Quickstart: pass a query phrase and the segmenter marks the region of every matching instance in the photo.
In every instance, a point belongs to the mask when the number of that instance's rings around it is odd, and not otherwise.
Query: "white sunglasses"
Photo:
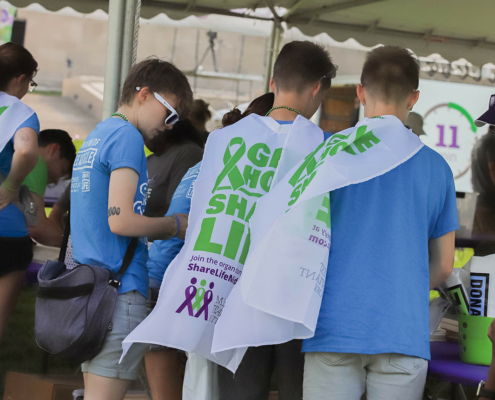
[[[179,116],[176,110],[161,96],[157,93],[155,92],[153,93],[155,97],[155,98],[167,108],[171,113],[166,119],[165,122],[166,125],[174,125],[179,120]],[[140,87],[136,87],[136,90],[140,91],[141,89]]]

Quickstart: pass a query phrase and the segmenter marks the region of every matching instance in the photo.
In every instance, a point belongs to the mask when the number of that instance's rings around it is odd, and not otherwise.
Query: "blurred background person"
[[[252,101],[249,105],[243,114],[238,108],[235,108],[231,111],[225,114],[222,119],[222,128],[233,124],[237,122],[243,118],[253,113],[258,115],[263,116],[273,107],[274,99],[274,93],[270,92],[260,96]]]
[[[487,124],[489,127],[487,132],[475,145],[472,151],[471,156],[472,177],[473,191],[479,193],[477,202],[473,226],[473,234],[482,235],[495,235],[495,95],[492,95],[489,104],[489,109],[475,121],[476,126],[481,127]]]
[[[488,336],[492,343],[492,359],[488,373],[486,382],[481,381],[479,385],[478,392],[479,394],[477,398],[481,400],[495,399],[495,319],[489,327]]]
[[[11,43],[7,43],[0,46],[0,183],[0,251],[2,259],[0,265],[0,340],[5,329],[8,320],[15,306],[25,273],[33,257],[32,243],[29,234],[23,212],[13,203],[19,200],[19,190],[25,178],[37,164],[39,152],[38,143],[38,137],[40,126],[38,118],[35,112],[20,101],[28,92],[34,90],[36,85],[33,80],[37,72],[38,64],[29,51],[22,46]]]
[[[49,216],[48,219],[55,224],[60,227],[60,229],[64,230],[67,219],[67,214],[70,208],[70,201],[71,185],[69,184],[55,204],[54,204]]]
[[[195,128],[189,120],[181,120],[176,123],[171,130],[164,131],[146,143],[147,147],[154,153],[147,158],[148,183],[148,198],[144,215],[150,217],[162,217],[167,213],[173,195],[182,178],[188,170],[202,160],[203,154],[203,142]]]
[[[411,129],[413,133],[415,133],[418,137],[426,134],[423,128],[423,117],[419,114],[415,112],[409,112],[406,124],[404,125],[408,128]]]
[[[203,148],[209,134],[209,133],[206,127],[207,122],[211,120],[212,116],[211,112],[209,109],[209,104],[204,101],[204,100],[198,99],[194,100],[192,109],[189,116],[189,119],[201,138],[203,143]]]
[[[52,219],[47,218],[44,208],[44,200],[46,188],[48,184],[57,184],[62,179],[69,179],[72,172],[72,168],[76,155],[76,149],[69,134],[62,130],[51,129],[41,131],[39,137],[39,160],[35,167],[28,175],[23,183],[29,188],[35,204],[38,210],[38,220],[36,226],[28,228],[30,236],[38,243],[48,246],[60,247],[62,242],[63,234],[63,228],[56,222]]]

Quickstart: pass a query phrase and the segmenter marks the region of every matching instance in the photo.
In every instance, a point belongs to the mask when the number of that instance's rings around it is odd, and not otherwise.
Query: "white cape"
[[[243,266],[249,249],[250,239],[248,222],[255,212],[257,201],[272,188],[277,186],[278,181],[310,152],[323,141],[323,131],[305,118],[298,116],[293,124],[281,125],[271,118],[250,115],[232,126],[213,132],[208,139],[200,172],[195,183],[185,243],[181,251],[168,268],[164,277],[156,307],[153,311],[123,342],[124,356],[133,342],[152,343],[197,353],[221,365],[227,365],[232,361],[227,358],[218,358],[210,353],[214,328],[228,299],[230,292],[242,274]]]
[[[20,126],[29,118],[34,114],[34,111],[15,97],[9,95],[4,92],[0,92],[0,152],[4,149],[5,145],[10,141]]]
[[[215,328],[211,353],[219,360],[230,360],[224,365],[234,373],[248,347],[283,343],[293,339],[309,338],[314,335],[324,288],[329,254],[331,241],[329,192],[349,185],[367,181],[387,172],[408,160],[423,147],[423,143],[394,116],[386,116],[363,120],[355,127],[334,135],[319,146],[294,168],[258,203],[256,212],[250,221],[251,245],[240,283],[235,286]]]

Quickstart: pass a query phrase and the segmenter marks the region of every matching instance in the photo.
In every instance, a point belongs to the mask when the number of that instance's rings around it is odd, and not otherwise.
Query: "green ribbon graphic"
[[[10,107],[8,106],[2,106],[4,107],[0,107],[0,116]]]
[[[217,179],[214,186],[212,193],[216,191],[226,176],[228,176],[232,189],[236,190],[245,184],[244,179],[241,173],[236,165],[238,161],[242,158],[246,151],[246,145],[242,137],[238,137],[232,139],[226,149],[223,157],[224,167]],[[235,152],[233,156],[231,154],[230,149],[238,144],[239,148]],[[220,189],[230,189],[230,187],[223,187]]]

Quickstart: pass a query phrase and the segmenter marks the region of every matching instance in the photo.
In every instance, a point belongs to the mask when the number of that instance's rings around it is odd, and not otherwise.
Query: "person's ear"
[[[356,90],[357,96],[360,102],[363,106],[366,104],[365,94],[365,90],[363,86],[360,84],[358,84],[356,88]]]
[[[275,85],[273,77],[270,78],[270,82],[269,84],[270,88],[273,93],[276,93],[276,85]]]
[[[60,158],[60,144],[56,143],[53,143],[49,145],[48,154],[51,156],[49,157],[54,157],[59,156],[56,158]]]
[[[138,100],[138,102],[142,104],[143,103],[147,100],[151,93],[148,87],[143,87],[142,89],[141,87],[136,97]]]
[[[411,111],[417,102],[419,98],[420,91],[419,90],[415,90],[414,92],[409,95],[408,100],[408,104],[407,106],[409,111]]]
[[[313,87],[312,90],[312,99],[314,100],[316,97],[318,93],[322,87],[322,83],[320,79]]]
[[[12,79],[11,81],[11,85],[14,87],[22,87],[22,85],[26,83],[27,77],[24,73],[23,75],[21,75]]]

